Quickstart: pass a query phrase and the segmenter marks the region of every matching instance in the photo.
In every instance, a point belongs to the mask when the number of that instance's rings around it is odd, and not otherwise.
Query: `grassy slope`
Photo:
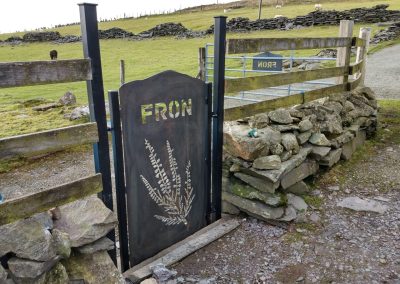
[[[126,81],[142,79],[164,70],[171,69],[194,76],[197,72],[197,52],[198,48],[213,40],[211,36],[202,39],[179,40],[172,38],[164,38],[140,41],[116,40],[101,40],[101,48],[105,90],[117,89],[119,84],[119,60],[124,58],[126,67]],[[78,105],[87,103],[85,83],[69,83],[63,84],[7,89],[0,89],[0,113],[2,117],[0,127],[0,137],[58,127],[70,124],[68,120],[64,119],[60,109],[51,110],[44,113],[36,113],[18,103],[27,99],[40,97],[51,100],[55,100],[64,94],[67,90],[71,90],[78,98]],[[82,43],[73,43],[60,45],[49,43],[38,43],[36,44],[24,44],[16,46],[0,46],[0,62],[14,61],[47,60],[49,50],[58,49],[60,59],[82,58]],[[213,10],[209,11],[149,17],[147,20],[143,18],[110,22],[100,24],[100,28],[104,29],[116,26],[134,32],[138,32],[152,27],[157,24],[170,21],[181,22],[186,26],[193,29],[206,29],[212,22],[212,17],[221,13],[221,11]],[[299,37],[337,36],[338,26],[326,26],[287,31],[269,31],[255,32],[248,34],[229,34],[228,37]],[[364,6],[372,6],[381,3],[389,3],[391,9],[400,9],[400,1],[396,0],[386,1],[365,1],[333,3],[324,3],[325,9],[347,9]],[[306,5],[286,6],[280,10],[270,9],[264,12],[265,17],[271,17],[277,13],[291,17],[308,13],[313,10],[313,5]],[[244,8],[235,10],[229,13],[228,17],[246,16],[254,19],[257,14],[256,8]],[[57,28],[62,34],[79,34],[79,26]],[[305,51],[296,53],[303,55],[315,54],[315,51]],[[365,25],[357,24],[354,30],[356,36],[360,27]],[[379,28],[372,24],[375,33]],[[10,35],[1,35],[5,37]]]

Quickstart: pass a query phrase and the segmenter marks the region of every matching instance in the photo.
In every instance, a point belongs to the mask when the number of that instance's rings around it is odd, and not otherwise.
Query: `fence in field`
[[[98,193],[107,207],[112,209],[112,195],[110,163],[106,115],[103,86],[97,23],[96,6],[91,4],[80,4],[80,11],[84,59],[0,63],[0,88],[18,87],[82,81],[86,81],[90,107],[90,118],[92,122],[78,125],[0,139],[0,161],[5,161],[17,158],[28,158],[52,153],[84,144],[93,144],[93,148],[96,174],[54,187],[36,191],[31,194],[16,198],[4,200],[0,205],[0,226],[19,220],[64,204],[84,198],[90,195]],[[108,236],[114,241],[113,233]],[[115,258],[115,252],[110,255]]]
[[[210,57],[207,48],[200,48],[199,53],[199,78],[208,81],[217,74],[211,74],[211,69],[215,73],[216,66],[209,68],[207,62],[208,58],[219,57],[223,56],[227,59],[234,58],[250,58],[238,55],[276,51],[290,51],[310,49],[316,49],[337,48],[336,67],[330,67],[304,71],[280,72],[274,72],[240,69],[224,68],[224,87],[225,99],[236,99],[246,101],[252,101],[253,103],[224,109],[224,120],[233,120],[280,108],[304,103],[340,92],[352,90],[364,81],[366,58],[370,33],[370,28],[361,28],[359,37],[353,37],[353,21],[343,20],[340,25],[339,37],[315,38],[265,38],[243,39],[226,39],[226,54],[218,56],[218,50],[214,51],[214,55]],[[288,95],[272,95],[273,99],[265,100],[256,100],[243,98],[243,92],[254,92],[260,96],[259,90],[282,89],[288,90]],[[290,89],[290,84],[308,83],[324,86],[313,90]],[[351,53],[352,47],[357,47],[357,53],[355,62],[351,64]],[[228,71],[235,71],[243,73],[242,77],[225,76]],[[333,82],[328,83],[315,80],[334,78]],[[293,56],[288,58],[293,60]]]

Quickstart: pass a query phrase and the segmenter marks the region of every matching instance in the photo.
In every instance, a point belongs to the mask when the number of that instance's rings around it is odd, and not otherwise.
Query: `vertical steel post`
[[[206,200],[207,206],[207,224],[211,224],[213,222],[212,217],[213,208],[212,203],[212,188],[211,184],[212,168],[212,157],[211,153],[212,151],[211,147],[212,137],[212,119],[213,121],[212,112],[212,87],[213,87],[212,83],[207,83],[206,97],[207,105],[207,128],[206,151],[206,177],[205,177],[207,184],[206,189],[207,187],[207,196]]]
[[[214,59],[213,102],[213,133],[212,137],[213,141],[212,146],[212,161],[213,165],[212,172],[212,187],[214,212],[212,222],[221,218],[221,205],[222,199],[221,194],[222,182],[222,157],[223,135],[224,105],[224,88],[225,58],[226,24],[226,16],[219,16],[215,17],[214,32]]]
[[[83,48],[84,58],[91,58],[92,80],[87,81],[87,89],[91,121],[96,121],[98,130],[99,141],[93,145],[95,168],[96,172],[102,174],[102,180],[103,190],[100,196],[104,203],[109,209],[113,209],[112,189],[109,150],[107,126],[104,93],[99,41],[96,4],[83,3],[79,5]],[[107,235],[111,240],[115,242],[115,234],[113,230]],[[109,252],[114,261],[116,261],[115,250]]]
[[[121,271],[123,272],[129,269],[129,251],[128,244],[127,221],[126,196],[124,167],[123,158],[122,133],[121,129],[120,108],[118,93],[117,91],[109,91],[108,94],[110,108],[111,128],[113,156],[115,180],[117,210],[119,234],[120,256]]]

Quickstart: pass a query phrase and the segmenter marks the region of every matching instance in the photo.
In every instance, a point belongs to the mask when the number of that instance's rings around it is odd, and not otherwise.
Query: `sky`
[[[77,4],[84,1],[70,0],[0,0],[0,33],[4,33],[28,30],[44,27],[50,27],[59,24],[64,24],[79,21],[79,12]],[[92,0],[86,2],[98,4],[97,12],[99,21],[101,19],[117,17],[123,17],[124,13],[128,16],[135,16],[146,13],[150,13],[165,11],[171,11],[177,9],[206,4],[231,2],[229,0]]]

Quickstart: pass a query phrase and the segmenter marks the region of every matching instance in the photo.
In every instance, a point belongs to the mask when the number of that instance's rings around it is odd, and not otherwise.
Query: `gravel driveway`
[[[365,84],[373,89],[373,91],[377,94],[378,98],[387,99],[400,99],[400,44],[394,46],[386,48],[375,53],[368,57],[366,77]]]

